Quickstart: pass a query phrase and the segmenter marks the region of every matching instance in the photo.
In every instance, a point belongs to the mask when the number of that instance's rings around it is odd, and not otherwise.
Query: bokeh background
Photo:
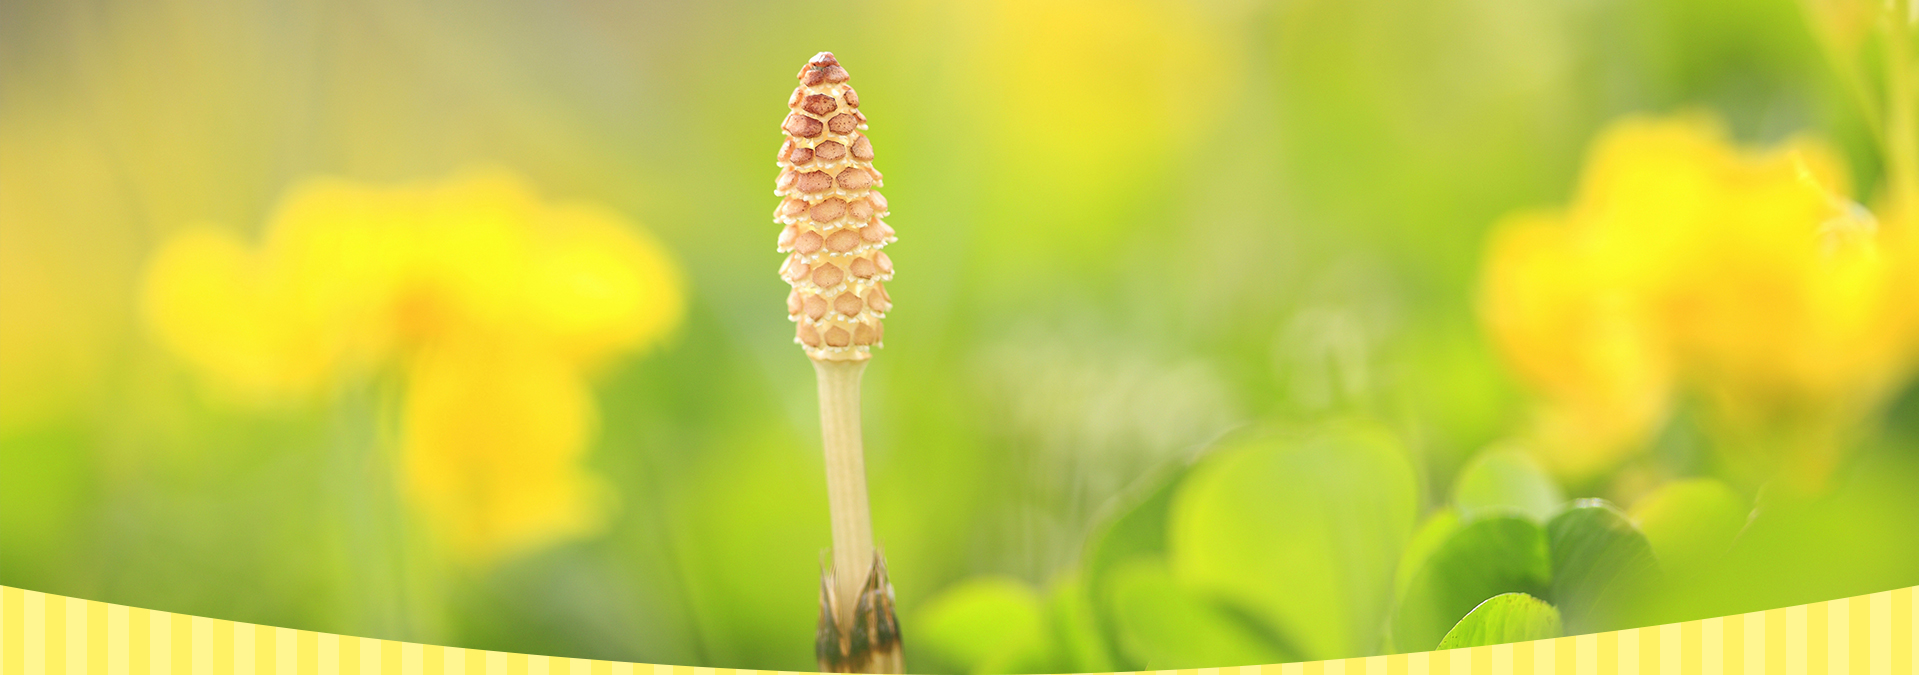
[[[1821,195],[1877,213],[1881,235],[1898,228],[1886,139],[1899,111],[1896,67],[1851,63],[1845,12],[1864,12],[1862,35],[1885,35],[1879,2],[1756,0],[1208,0],[773,3],[96,1],[0,3],[0,584],[260,624],[479,648],[673,664],[810,671],[819,563],[829,539],[812,374],[783,315],[772,186],[791,74],[817,50],[837,53],[858,87],[899,233],[887,344],[866,372],[866,440],[876,533],[889,559],[914,671],[1101,670],[1266,658],[1259,649],[1164,655],[1096,589],[1085,592],[1088,541],[1137,493],[1249,425],[1300,427],[1357,418],[1386,431],[1407,475],[1405,523],[1383,536],[1395,557],[1417,521],[1450,508],[1459,471],[1488,448],[1513,450],[1561,494],[1632,506],[1675,480],[1709,478],[1735,496],[1733,551],[1699,582],[1637,600],[1617,623],[1695,618],[1919,584],[1919,401],[1908,400],[1898,321],[1806,345],[1811,371],[1867,374],[1738,407],[1740,379],[1641,391],[1607,378],[1639,360],[1540,376],[1601,327],[1500,334],[1495,233],[1514,213],[1578,203],[1583,178],[1608,172],[1586,153],[1619,119],[1723,119],[1723,148],[1822,138]],[[1713,296],[1753,315],[1726,338],[1771,362],[1779,326],[1827,325],[1781,308],[1796,276]],[[1542,412],[1589,384],[1642,412],[1542,429]],[[1890,316],[1919,285],[1837,290],[1854,315]],[[1294,640],[1277,658],[1346,656],[1391,649],[1373,640]],[[1396,465],[1319,482],[1333,502],[1400,480]],[[1286,538],[1311,509],[1245,525],[1310,558],[1320,537]],[[1818,360],[1886,352],[1864,364]]]

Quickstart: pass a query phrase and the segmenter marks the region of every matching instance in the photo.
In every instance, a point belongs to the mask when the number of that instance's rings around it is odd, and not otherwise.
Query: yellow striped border
[[[0,586],[0,675],[115,675],[126,673],[169,675],[757,675],[787,675],[781,672],[637,664],[463,649],[293,630],[147,610]],[[1276,665],[1149,672],[1153,675],[1631,675],[1641,673],[1685,675],[1917,675],[1912,646],[1919,641],[1919,619],[1912,587],[1856,597],[1725,617],[1628,630],[1467,649]]]

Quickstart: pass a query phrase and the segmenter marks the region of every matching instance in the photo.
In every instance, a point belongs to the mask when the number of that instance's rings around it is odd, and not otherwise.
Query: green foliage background
[[[773,158],[791,74],[815,50],[834,50],[859,85],[900,236],[887,347],[866,373],[866,435],[875,529],[894,573],[911,668],[931,672],[1035,672],[1242,664],[1431,648],[1464,613],[1496,593],[1522,592],[1552,601],[1573,632],[1704,617],[1919,584],[1919,407],[1903,403],[1860,446],[1829,496],[1767,502],[1716,483],[1666,483],[1715,475],[1709,442],[1681,414],[1648,458],[1591,485],[1557,485],[1511,458],[1470,462],[1515,429],[1527,402],[1478,330],[1470,297],[1486,228],[1508,210],[1565,201],[1585,141],[1617,114],[1711,106],[1754,143],[1819,129],[1848,148],[1864,185],[1879,169],[1794,4],[1781,0],[1535,0],[885,3],[6,2],[0,9],[0,193],[30,205],[0,239],[16,291],[0,309],[0,584],[261,624],[492,649],[674,664],[809,671],[819,562],[828,534],[811,369],[790,341],[771,223]],[[600,380],[601,435],[588,463],[616,485],[620,507],[606,532],[481,571],[409,561],[410,531],[398,514],[387,479],[329,469],[376,446],[387,401],[363,392],[307,408],[255,411],[223,406],[142,332],[135,309],[137,271],[156,240],[196,220],[257,225],[288,183],[319,173],[383,182],[437,176],[478,161],[510,165],[550,195],[606,203],[658,233],[690,275],[690,316],[668,348],[615,367]],[[1655,553],[1663,574],[1589,588],[1582,575],[1632,576]]]

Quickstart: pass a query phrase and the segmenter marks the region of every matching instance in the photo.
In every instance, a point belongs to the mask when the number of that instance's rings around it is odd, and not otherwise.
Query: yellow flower
[[[1715,422],[1733,434],[1743,454],[1733,459],[1760,476],[1782,471],[1815,485],[1833,466],[1842,431],[1863,419],[1908,372],[1911,338],[1909,313],[1895,302],[1894,264],[1879,253],[1871,214],[1842,198],[1849,184],[1837,153],[1815,140],[1799,138],[1767,151],[1736,148],[1715,119],[1701,114],[1665,119],[1626,119],[1605,130],[1589,154],[1575,197],[1563,213],[1514,216],[1498,226],[1489,251],[1480,305],[1488,328],[1519,374],[1546,399],[1539,432],[1549,459],[1565,473],[1581,476],[1605,467],[1641,446],[1662,419],[1675,391],[1700,396]]]
[[[405,219],[397,197],[334,181],[314,181],[296,189],[270,221],[257,251],[228,231],[198,225],[168,239],[149,265],[144,299],[148,322],[163,344],[201,370],[228,393],[251,399],[276,399],[313,394],[341,376],[371,366],[392,349],[384,305],[391,296],[403,252],[395,241]]]
[[[224,231],[198,227],[171,238],[156,255],[147,274],[145,310],[159,340],[231,394],[272,399],[311,396],[387,369],[400,374],[403,389],[400,467],[408,496],[459,558],[480,564],[597,528],[611,494],[578,464],[592,440],[596,408],[586,378],[597,364],[653,345],[675,327],[683,310],[682,282],[663,248],[614,214],[592,206],[546,204],[509,173],[483,170],[436,184],[378,187],[324,178],[297,186],[270,220],[257,248]]]
[[[1589,237],[1582,237],[1551,214],[1527,214],[1509,218],[1496,232],[1489,251],[1481,304],[1483,319],[1511,366],[1548,402],[1537,418],[1538,451],[1561,475],[1580,476],[1595,474],[1640,444],[1665,417],[1672,380],[1671,364],[1646,319],[1643,303],[1622,288],[1608,288],[1592,281],[1605,275]]]
[[[402,470],[411,496],[430,522],[436,523],[456,558],[486,562],[598,529],[612,492],[579,464],[593,433],[596,411],[591,392],[578,369],[545,347],[506,337],[475,335],[444,341],[422,351],[408,363],[401,446]]]

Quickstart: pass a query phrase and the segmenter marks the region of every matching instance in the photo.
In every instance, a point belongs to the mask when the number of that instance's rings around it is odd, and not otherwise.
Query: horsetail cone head
[[[873,153],[859,99],[844,68],[829,51],[815,55],[798,73],[800,83],[789,99],[789,113],[780,127],[786,138],[776,157],[780,170],[774,193],[782,199],[774,218],[782,227],[777,250],[788,255],[779,273],[793,287],[787,301],[788,317],[796,323],[796,340],[814,360],[825,361],[864,361],[885,336],[882,320],[892,304],[883,284],[892,278],[893,265],[882,249],[897,238],[883,219],[889,214],[886,201],[877,190],[883,185],[882,175],[872,167]]]

